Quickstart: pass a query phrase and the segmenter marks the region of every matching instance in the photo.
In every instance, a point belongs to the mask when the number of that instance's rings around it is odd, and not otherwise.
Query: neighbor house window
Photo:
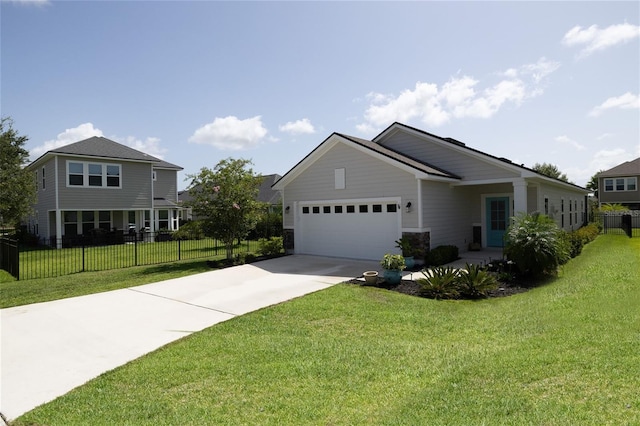
[[[111,226],[111,212],[109,211],[99,211],[98,214],[98,228],[106,230],[110,230]]]
[[[63,213],[64,231],[64,235],[70,236],[71,235],[77,235],[77,224],[78,216],[76,211],[65,211]]]
[[[67,161],[67,185],[75,187],[112,188],[121,188],[121,165],[116,164],[92,163]]]
[[[95,215],[94,211],[82,211],[82,230],[83,234],[87,234],[90,231],[95,228]]]
[[[620,178],[613,178],[604,180],[605,186],[605,192],[620,191],[637,191],[637,177],[622,177]]]
[[[42,190],[45,190],[46,188],[46,177],[45,168],[43,165],[42,170]]]

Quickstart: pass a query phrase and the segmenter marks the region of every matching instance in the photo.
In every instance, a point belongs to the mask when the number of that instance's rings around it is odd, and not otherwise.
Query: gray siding
[[[102,161],[105,163],[121,165],[121,188],[93,188],[67,187],[67,160],[78,161],[86,161],[85,159],[60,156],[58,160],[59,208],[63,210],[93,210],[142,209],[151,207],[152,199],[151,193],[152,175],[152,165],[148,163],[141,163],[121,161]]]
[[[474,200],[479,200],[479,195],[470,187],[462,187],[452,188],[448,183],[430,182],[423,182],[422,190],[423,208],[423,226],[430,230],[431,249],[441,245],[456,245],[460,251],[465,251],[472,240],[472,228],[475,216],[481,212],[473,207],[478,205]]]
[[[285,187],[283,205],[293,207],[293,201],[333,200],[392,197],[401,197],[404,206],[407,200],[417,201],[417,193],[418,183],[414,175],[406,172],[342,143],[338,143],[304,171]],[[414,228],[418,226],[418,216],[414,213],[406,213],[403,208],[402,227],[407,228]],[[345,189],[335,189],[335,169],[345,168],[346,185]],[[294,214],[284,214],[284,226],[291,228],[294,224]]]
[[[634,177],[634,174],[627,176],[614,176],[603,178],[604,177],[599,178],[599,188],[598,195],[600,203],[640,203],[640,175],[635,176],[636,177],[637,187],[636,191],[605,191],[605,186],[604,179],[614,179],[624,177]]]
[[[56,208],[55,199],[56,192],[55,185],[55,159],[53,158],[37,168],[38,177],[37,188],[37,201],[34,207],[39,235],[46,236],[55,234],[55,229],[54,222],[49,223],[49,217],[47,212]],[[46,182],[44,190],[42,187],[42,169],[44,166]]]
[[[586,208],[584,201],[584,195],[578,192],[567,191],[555,186],[545,184],[541,184],[539,188],[539,194],[541,201],[540,213],[544,213],[544,199],[548,197],[549,203],[549,210],[548,214],[556,223],[560,227],[568,231],[577,229],[581,226]],[[577,205],[577,211],[570,207],[569,202],[573,205]],[[577,213],[577,224],[576,221],[576,211]],[[568,217],[571,213],[572,217]]]
[[[401,152],[406,155],[435,166],[457,175],[466,180],[478,180],[519,177],[520,174],[481,160],[464,150],[457,150],[454,144],[442,145],[442,142],[432,141],[418,138],[412,135],[403,132],[399,132],[384,141],[383,145],[387,147]]]
[[[174,170],[154,169],[156,173],[156,179],[154,182],[154,198],[164,198],[164,199],[176,202],[178,201],[177,194],[177,172]]]

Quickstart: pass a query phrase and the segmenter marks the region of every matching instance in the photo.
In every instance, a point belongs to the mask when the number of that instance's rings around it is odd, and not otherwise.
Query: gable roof
[[[43,158],[52,154],[59,154],[77,156],[84,156],[94,158],[127,160],[141,162],[148,162],[153,163],[155,167],[182,170],[181,167],[145,153],[106,138],[98,136],[94,136],[84,140],[50,150],[34,161],[32,164],[38,163]]]
[[[599,173],[597,177],[622,176],[629,176],[640,175],[640,156],[639,158],[623,163],[608,170]]]
[[[333,141],[338,141],[373,154],[377,155],[382,159],[408,170],[412,170],[423,176],[430,176],[436,179],[441,179],[451,181],[460,181],[461,177],[434,166],[408,156],[374,142],[360,138],[334,132],[308,154],[272,185],[275,190],[279,190],[299,172],[306,168],[306,164],[313,162],[315,158],[321,156],[322,154]]]
[[[257,200],[260,202],[271,204],[275,204],[279,203],[281,199],[281,195],[279,191],[272,189],[272,185],[282,177],[278,174],[273,174],[269,175],[263,176],[264,178],[259,188]]]
[[[462,152],[466,152],[474,156],[479,157],[515,171],[519,173],[525,171],[541,179],[548,181],[552,181],[557,184],[568,185],[581,190],[586,191],[586,189],[578,185],[553,177],[545,175],[523,165],[519,165],[504,157],[498,157],[473,148],[469,147],[464,143],[449,137],[443,137],[397,122],[395,122],[388,127],[373,139],[374,142],[379,143],[384,139],[399,130],[403,130],[418,133],[440,141],[444,144]]]

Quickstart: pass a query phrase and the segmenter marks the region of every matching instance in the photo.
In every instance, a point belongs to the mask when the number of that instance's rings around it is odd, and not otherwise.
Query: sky
[[[640,156],[640,2],[524,2],[520,1],[328,2],[103,1],[0,1],[0,115],[13,118],[13,128],[30,139],[26,145],[32,160],[51,149],[97,135],[120,142],[185,168],[178,176],[179,189],[187,188],[190,176],[227,158],[250,159],[256,174],[284,174],[334,132],[370,139],[396,121],[445,137],[453,137],[473,148],[530,167],[537,163],[553,163],[574,183],[584,187],[594,174]]]

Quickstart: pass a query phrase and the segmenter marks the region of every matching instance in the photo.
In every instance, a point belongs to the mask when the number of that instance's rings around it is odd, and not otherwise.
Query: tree
[[[263,178],[255,175],[252,169],[247,167],[252,164],[250,160],[228,158],[219,162],[214,169],[202,168],[198,174],[188,176],[192,181],[189,189],[194,199],[188,204],[193,208],[195,215],[203,217],[205,234],[221,240],[225,247],[227,260],[232,259],[234,242],[243,238],[255,227],[262,209],[262,203],[257,201],[258,190]]]
[[[537,172],[546,176],[561,180],[570,183],[566,174],[562,173],[555,165],[548,163],[541,163],[543,164],[536,163],[532,169]]]
[[[13,119],[4,116],[0,121],[0,228],[9,227],[17,227],[23,218],[29,214],[36,199],[36,188],[33,174],[24,167],[28,161],[29,153],[23,146],[29,139],[25,136],[19,136],[17,131],[13,127]]]
[[[586,186],[586,190],[587,189],[595,193],[594,194],[594,195],[597,199],[598,195],[599,183],[598,175],[604,171],[605,170],[599,170],[597,173],[592,176]]]

